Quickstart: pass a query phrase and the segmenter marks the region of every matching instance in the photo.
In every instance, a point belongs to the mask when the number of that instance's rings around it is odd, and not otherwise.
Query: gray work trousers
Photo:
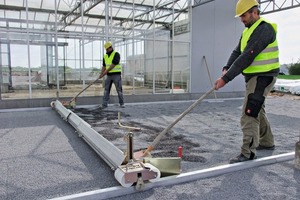
[[[108,105],[110,98],[110,93],[113,82],[114,84],[118,95],[119,103],[120,105],[124,105],[124,100],[123,96],[122,83],[121,74],[111,74],[106,76],[105,84],[105,88],[104,93],[102,105],[106,107]]]
[[[268,119],[265,110],[265,99],[273,87],[276,81],[276,77],[263,77],[255,76],[250,79],[246,84],[246,94],[242,110],[242,115],[240,121],[243,134],[243,143],[241,147],[241,153],[248,158],[253,157],[256,153],[256,149],[259,144],[263,146],[269,147],[274,145],[274,139]],[[259,113],[257,115],[253,114],[255,116],[249,116],[249,113],[246,114],[247,110],[250,112],[252,109]]]

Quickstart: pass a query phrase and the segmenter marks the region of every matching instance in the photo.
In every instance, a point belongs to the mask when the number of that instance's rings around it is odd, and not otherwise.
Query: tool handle
[[[187,109],[180,115],[170,124],[158,135],[152,143],[152,145],[151,143],[152,149],[156,147],[158,143],[165,134],[180,120],[195,107],[205,98],[212,92],[216,89],[213,87],[207,92],[203,95]]]
[[[92,85],[99,79],[97,78],[96,80],[91,83],[77,94],[76,96],[71,99],[69,103],[73,102],[77,97]]]
[[[205,60],[206,67],[208,74],[211,84],[212,88],[214,85],[214,83],[213,83],[209,69],[206,58],[207,57],[203,56],[204,62]],[[216,93],[214,92],[215,99],[217,99]]]

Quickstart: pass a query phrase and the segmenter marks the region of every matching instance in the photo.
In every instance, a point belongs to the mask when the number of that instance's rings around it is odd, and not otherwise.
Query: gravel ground
[[[58,114],[52,110],[47,109],[43,110],[18,110],[10,112],[0,111],[0,199],[44,199],[57,197],[120,185],[113,179],[113,173],[108,167],[89,147],[82,139],[76,136],[73,127],[60,119]],[[239,153],[242,139],[239,123],[239,119],[241,111],[242,99],[215,99],[205,100],[173,127],[152,152],[152,157],[177,156],[177,147],[182,146],[183,150],[182,172],[189,172],[215,166],[227,164],[229,159]],[[113,199],[212,199],[300,199],[300,171],[294,169],[292,161],[240,171],[212,178],[200,180],[178,185],[156,188],[138,193],[120,197]],[[121,149],[126,149],[126,143],[123,137],[132,130],[118,127],[117,113],[121,111],[121,123],[128,126],[139,127],[141,131],[134,131],[134,144],[135,150],[145,149],[153,141],[156,136],[193,103],[189,102],[168,102],[127,104],[125,108],[120,108],[115,105],[111,105],[105,110],[100,110],[95,106],[76,108],[74,111],[92,125],[93,128]],[[287,153],[295,150],[295,144],[299,139],[299,111],[300,105],[298,96],[285,95],[273,93],[266,101],[266,110],[272,126],[276,142],[276,149],[272,151],[258,151],[258,157],[262,157]]]
[[[174,126],[158,144],[152,153],[152,157],[158,157],[177,156],[178,147],[183,146],[183,163],[182,167],[185,172],[195,169],[191,163],[195,163],[196,168],[199,169],[199,165],[205,167],[215,166],[216,163],[221,164],[227,164],[229,158],[238,154],[240,149],[242,138],[239,122],[241,111],[242,99],[228,99],[216,100],[205,100],[196,107]],[[126,143],[123,137],[132,130],[117,127],[118,121],[118,112],[121,112],[121,124],[132,127],[142,128],[140,131],[132,131],[134,134],[134,146],[136,151],[146,148],[155,138],[164,129],[194,102],[163,102],[158,104],[154,103],[126,105],[126,108],[120,108],[115,105],[103,110],[94,107],[84,108],[77,108],[74,111],[102,135],[121,149],[126,150]],[[299,140],[298,110],[300,106],[300,97],[273,93],[266,101],[266,109],[274,134],[276,142],[276,149],[273,154],[285,153],[294,150],[295,142]],[[259,157],[265,156],[263,151]],[[184,162],[189,162],[186,167]]]

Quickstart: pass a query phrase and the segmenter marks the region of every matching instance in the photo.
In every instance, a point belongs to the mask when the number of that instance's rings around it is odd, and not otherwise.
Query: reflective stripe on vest
[[[106,69],[108,69],[112,63],[114,57],[116,52],[114,50],[109,57],[107,53],[104,57],[104,59],[106,67]],[[121,65],[119,64],[117,65],[113,68],[113,69],[108,72],[110,73],[119,72],[123,71],[121,69]]]
[[[277,38],[276,38],[274,42],[268,45],[262,52],[257,55],[251,65],[249,66],[245,69],[243,71],[244,74],[250,74],[254,73],[267,72],[276,69],[280,67],[279,60],[279,54]],[[251,35],[253,32],[262,21],[271,24],[277,34],[277,25],[273,23],[271,23],[262,18],[261,18],[255,22],[250,28],[246,28],[243,32],[241,42],[241,52],[243,52]]]

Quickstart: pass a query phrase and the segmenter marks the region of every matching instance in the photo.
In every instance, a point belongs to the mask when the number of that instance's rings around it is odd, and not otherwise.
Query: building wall
[[[216,79],[220,77],[222,68],[226,63],[233,49],[235,48],[239,41],[240,36],[244,27],[239,18],[234,18],[235,14],[235,10],[236,0],[215,0],[215,1],[199,6],[194,7],[192,11],[192,41],[191,76],[191,93],[199,93],[207,91],[211,88]],[[244,79],[242,75],[241,74],[223,88],[218,91],[218,93],[225,92],[239,92],[244,91]],[[207,59],[208,70],[204,61],[204,56]]]

